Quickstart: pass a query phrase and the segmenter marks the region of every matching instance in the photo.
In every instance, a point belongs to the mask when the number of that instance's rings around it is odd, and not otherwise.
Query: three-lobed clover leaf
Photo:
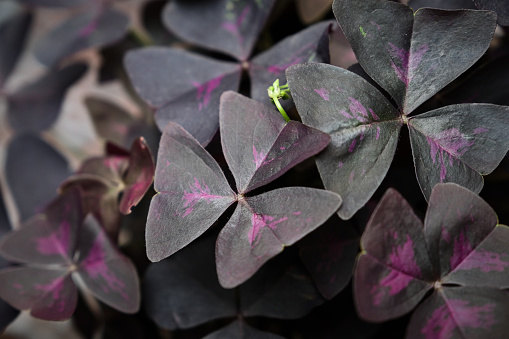
[[[392,96],[397,108],[379,91],[362,78],[348,71],[330,65],[318,64],[296,65],[286,70],[293,99],[304,123],[328,133],[332,136],[331,145],[317,157],[317,165],[326,189],[339,193],[345,200],[338,213],[341,218],[348,219],[369,200],[387,173],[395,152],[401,127],[406,124],[409,130],[417,178],[424,196],[428,199],[433,185],[443,182],[455,182],[477,192],[481,190],[483,183],[482,175],[488,174],[495,169],[509,149],[507,116],[509,108],[487,104],[458,105],[448,106],[412,117],[408,117],[416,108],[463,72],[482,56],[489,45],[496,25],[496,18],[493,12],[464,10],[448,11],[425,8],[414,13],[411,9],[399,3],[375,0],[358,1],[335,0],[333,10],[361,65],[372,78]]]
[[[115,248],[99,225],[92,219],[84,221],[80,191],[73,189],[55,199],[44,212],[29,220],[23,227],[5,236],[0,245],[0,252],[6,259],[23,265],[4,269],[0,273],[0,297],[19,310],[29,310],[32,316],[46,320],[64,320],[69,318],[75,310],[78,296],[72,276],[78,276],[94,296],[108,305],[126,313],[133,313],[138,310],[140,298],[138,277],[134,265]]]
[[[154,47],[137,50],[127,53],[124,62],[129,76],[137,93],[154,109],[157,126],[162,132],[169,121],[178,123],[204,146],[208,144],[218,129],[219,123],[218,115],[220,95],[226,90],[238,90],[243,69],[248,70],[251,80],[251,98],[270,105],[267,95],[267,86],[275,80],[282,77],[286,68],[297,63],[326,61],[328,57],[328,41],[326,31],[331,22],[321,22],[283,40],[270,49],[248,60],[240,59],[236,62],[221,61],[175,48]]]
[[[144,307],[149,317],[160,327],[171,330],[192,328],[217,319],[238,319],[215,333],[209,334],[213,338],[250,338],[249,333],[259,331],[246,326],[244,318],[261,316],[282,319],[294,319],[302,317],[315,307],[323,303],[323,300],[294,253],[286,252],[263,267],[249,280],[234,290],[221,287],[214,267],[215,233],[199,239],[169,258],[149,266],[144,278]],[[271,338],[275,335],[259,334],[255,338]]]
[[[276,179],[298,163],[322,150],[331,140],[327,134],[294,121],[286,122],[279,113],[253,100],[230,91],[221,95],[220,120],[221,143],[224,155],[235,180],[238,194],[232,190],[218,164],[191,135],[175,123],[168,123],[161,139],[155,177],[155,189],[159,192],[151,201],[146,229],[147,257],[152,261],[158,261],[171,255],[187,245],[206,231],[233,203],[238,202],[236,209],[226,225],[219,234],[216,249],[217,270],[221,286],[234,287],[245,281],[268,260],[282,251],[284,247],[292,244],[327,220],[339,207],[341,199],[337,194],[327,191],[302,187],[283,188],[252,196],[250,192]]]
[[[475,194],[467,189],[452,183],[436,185],[431,194],[424,225],[397,191],[389,189],[380,202],[367,225],[361,243],[363,251],[358,259],[354,276],[354,297],[359,315],[365,320],[379,322],[398,317],[409,312],[417,306],[408,326],[408,336],[415,338],[475,338],[484,337],[503,338],[509,329],[506,316],[509,311],[509,296],[501,290],[509,286],[509,256],[507,249],[509,242],[509,227],[497,224],[497,218],[490,206]],[[419,303],[430,290],[434,293],[423,302]]]
[[[132,207],[138,204],[152,184],[155,168],[153,157],[143,137],[140,137],[133,141],[130,152],[112,144],[107,144],[107,156],[90,158],[83,163],[77,173],[68,178],[60,187],[63,191],[77,187],[81,188],[84,199],[86,210],[92,212],[113,241],[117,240],[121,220],[119,213],[129,214]]]

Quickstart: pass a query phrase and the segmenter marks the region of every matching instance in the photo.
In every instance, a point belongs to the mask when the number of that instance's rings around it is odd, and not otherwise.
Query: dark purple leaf
[[[237,313],[235,302],[235,291],[222,288],[219,284],[215,268],[214,255],[215,237],[209,237],[204,239],[199,239],[166,260],[151,265],[148,269],[144,279],[144,307],[149,315],[159,326],[170,330],[190,328],[207,322],[216,319],[228,317],[234,317]]]
[[[216,247],[216,263],[219,280],[222,286],[228,288],[235,287],[247,280],[268,260],[281,252],[285,247],[293,244],[325,222],[338,208],[341,203],[341,198],[333,192],[301,187],[292,187],[274,190],[256,196],[239,199],[239,203],[232,217],[219,234]]]
[[[227,326],[207,335],[202,339],[281,339],[284,338],[278,335],[267,332],[263,332],[252,327],[242,320],[237,320]]]
[[[415,13],[405,5],[395,2],[372,0],[359,1],[353,0],[336,0],[333,5],[334,12],[360,63],[369,75],[391,94],[404,114],[408,114],[461,74],[483,55],[490,43],[496,26],[496,16],[493,12],[461,10],[455,11],[445,11],[433,9],[421,9]],[[465,41],[468,41],[468,49],[465,49]]]
[[[120,201],[119,208],[120,212],[124,214],[130,214],[132,206],[136,206],[143,197],[151,185],[154,177],[155,167],[152,155],[143,137],[141,137],[134,141],[130,151],[129,165],[123,178],[123,182],[125,186],[122,197]]]
[[[331,9],[332,0],[297,0],[297,8],[299,16],[304,23],[308,24],[312,22],[317,20]]]
[[[444,278],[444,283],[458,284],[472,286],[486,286],[498,288],[509,288],[509,255],[507,248],[509,241],[509,231],[508,226],[498,225],[457,267]]]
[[[432,263],[442,278],[458,267],[485,239],[497,225],[497,217],[494,211],[487,203],[474,193],[453,183],[449,184],[438,185],[434,188],[430,197],[428,209],[425,220],[425,229],[426,239],[429,245],[429,252]]]
[[[12,232],[6,235],[0,245],[0,253],[6,258],[13,262],[37,264],[42,265],[49,264],[70,265],[73,259],[73,255],[76,249],[77,234],[80,226],[83,221],[84,215],[81,206],[81,198],[79,190],[69,190],[66,194],[60,196],[48,205],[43,214],[38,215],[32,218],[22,227],[15,232]]]
[[[507,2],[503,0],[473,0],[477,8],[484,10],[489,10],[493,11],[497,13],[497,20],[499,25],[505,26],[509,26],[509,6]]]
[[[312,309],[325,301],[316,288],[304,268],[300,263],[297,256],[290,256],[285,253],[268,263],[248,281],[239,287],[240,300],[239,302],[242,315],[246,317],[257,316],[261,316],[282,319],[295,319],[303,317]]]
[[[43,211],[45,207],[57,194],[57,189],[61,183],[71,174],[67,160],[51,146],[36,136],[27,134],[16,136],[10,143],[7,150],[5,173],[7,181],[19,211],[21,221],[24,221],[35,214]]]
[[[121,39],[127,32],[129,21],[127,17],[119,12],[109,9],[102,11],[96,9],[92,9],[72,17],[58,26],[39,42],[35,50],[35,55],[40,62],[49,67],[57,65],[62,59],[87,48],[107,45]]]
[[[359,251],[359,241],[360,235],[354,230],[354,226],[352,222],[341,222],[337,216],[334,216],[323,225],[315,231],[308,235],[300,244],[300,257],[307,269],[320,292],[325,298],[330,300],[346,287],[349,282],[352,275],[356,257]]]
[[[166,128],[161,139],[156,170],[154,186],[159,193],[152,198],[146,226],[146,236],[147,256],[152,261],[159,261],[169,256],[188,244],[207,230],[232,203],[236,201],[236,195],[231,189],[218,164],[192,136],[176,123],[169,123]]]
[[[17,1],[30,6],[52,7],[75,7],[82,4],[86,2],[86,0],[19,0]]]
[[[61,321],[70,318],[76,306],[77,300],[77,290],[71,279],[69,270],[67,268],[53,269],[49,269],[25,267],[17,267],[13,268],[8,268],[0,271],[0,297],[19,310],[30,310],[31,315],[37,318],[46,320]]]
[[[155,109],[155,121],[162,132],[169,121],[180,124],[203,145],[208,144],[218,129],[219,96],[226,90],[236,90],[240,84],[241,66],[230,62],[222,62],[178,49],[154,47],[128,52],[125,58],[125,66],[136,91],[145,101]]]
[[[22,50],[28,30],[31,24],[32,16],[28,11],[21,11],[8,19],[0,23],[0,50],[3,50],[0,54],[0,88],[2,88],[13,69]]]
[[[205,0],[194,1],[178,0],[168,3],[162,14],[163,22],[168,29],[183,39],[204,47],[231,55],[243,62],[247,60],[271,10],[274,0],[242,0],[238,1],[222,0],[213,1]]]
[[[49,128],[57,119],[68,88],[81,78],[87,69],[86,64],[74,64],[57,71],[52,71],[36,81],[20,89],[7,97],[7,110],[9,122],[12,128],[18,132],[31,131],[38,132]]]
[[[358,62],[353,51],[341,28],[337,25],[332,25],[329,30],[329,42],[330,64],[336,66],[341,67],[347,69],[354,64]]]
[[[249,65],[249,71],[251,82],[251,98],[267,105],[271,105],[270,99],[267,94],[267,89],[276,79],[280,79],[280,85],[286,84],[285,74],[285,70],[290,66],[297,64],[311,62],[329,62],[329,47],[328,30],[330,25],[338,26],[334,21],[324,21],[311,26],[283,40],[265,52],[258,55],[252,59]],[[321,43],[324,36],[323,43]]]
[[[315,158],[325,188],[343,196],[343,203],[338,212],[341,219],[348,219],[369,200],[385,176],[393,159],[402,122],[397,111],[384,96],[362,78],[342,68],[321,64],[294,65],[287,70],[287,76],[296,106],[304,123],[331,135],[332,140],[329,146]]]
[[[132,262],[126,257],[122,255],[110,241],[106,234],[94,219],[90,218],[85,223],[81,230],[78,247],[79,255],[76,272],[84,282],[87,287],[95,297],[112,307],[126,313],[134,313],[138,311],[140,302],[140,297],[138,276],[135,268]]]
[[[5,328],[19,315],[19,311],[14,308],[5,302],[4,302],[0,300],[0,335],[4,332]]]
[[[506,319],[509,312],[509,297],[502,291],[488,288],[444,287],[437,291],[416,310],[411,319],[407,331],[407,338],[445,339],[460,338],[492,338],[501,339],[506,338],[509,330],[509,324]]]
[[[419,9],[425,7],[444,9],[476,9],[472,0],[408,0],[408,5],[415,13]]]
[[[88,97],[84,100],[96,131],[99,136],[116,144],[125,146],[125,140],[130,128],[135,122],[135,118],[118,106],[106,100],[104,100],[98,97]]]
[[[430,263],[422,223],[414,213],[409,205],[397,191],[389,189],[385,194],[373,214],[361,239],[362,254],[358,259],[354,277],[354,297],[359,315],[369,321],[379,322],[398,317],[412,310],[424,296],[429,289],[433,286],[431,282],[435,276]]]
[[[295,121],[286,122],[279,112],[260,103],[231,91],[221,95],[220,113],[221,141],[225,158],[235,178],[238,193],[243,194],[268,183],[282,175],[292,167],[325,148],[330,141],[329,135]]]
[[[477,193],[481,190],[483,183],[482,175],[491,173],[499,164],[509,149],[509,126],[507,122],[509,115],[509,108],[488,104],[466,104],[446,106],[411,118],[408,123],[417,177],[422,191],[427,200],[434,185],[438,183],[453,182],[463,186]]]

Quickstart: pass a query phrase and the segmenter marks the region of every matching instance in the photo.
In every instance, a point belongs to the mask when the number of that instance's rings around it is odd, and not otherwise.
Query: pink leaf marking
[[[328,90],[324,88],[319,88],[321,89],[314,89],[315,92],[319,94],[322,98],[323,100],[328,101],[329,101],[329,92]]]
[[[81,267],[85,270],[90,277],[95,280],[102,277],[106,284],[101,286],[104,293],[116,292],[125,300],[129,300],[129,296],[126,292],[124,282],[117,277],[108,267],[106,264],[106,254],[103,248],[104,245],[107,245],[107,240],[104,232],[100,232],[97,236],[85,260],[81,263]]]
[[[353,182],[355,173],[353,170],[350,174],[349,179],[349,184],[351,184]]]
[[[36,240],[36,247],[38,252],[47,255],[58,254],[66,258],[69,254],[69,250],[71,239],[71,224],[65,220],[60,223],[60,228],[54,232],[47,237],[42,237]]]
[[[348,150],[350,153],[353,152],[356,144],[356,139],[353,139],[353,140],[350,145]]]
[[[190,214],[193,210],[194,206],[200,201],[204,201],[209,203],[213,200],[222,198],[224,197],[210,194],[210,190],[208,186],[204,184],[200,184],[197,178],[194,178],[194,185],[189,185],[190,189],[190,192],[186,192],[183,196],[184,203],[183,207],[186,208],[182,216],[185,217]]]
[[[284,72],[287,68],[296,64],[303,62],[303,58],[311,51],[316,50],[317,44],[310,43],[312,44],[307,44],[295,52],[292,53],[293,58],[288,62],[282,65],[273,65],[268,67],[269,72],[277,75]],[[315,53],[312,53],[311,56],[312,58]],[[312,60],[306,60],[309,62]]]
[[[214,78],[207,82],[202,84],[196,82],[192,82],[193,86],[197,87],[197,94],[196,99],[198,102],[198,107],[200,111],[209,105],[212,92],[219,86],[224,76],[218,76],[220,77]]]
[[[489,131],[490,130],[482,127],[480,127],[475,129],[474,129],[473,133],[474,135],[484,133]]]
[[[454,239],[454,251],[452,256],[450,259],[450,269],[453,270],[472,252],[472,248],[470,242],[466,236],[464,231],[461,231],[458,237]]]
[[[236,37],[236,38],[238,42],[241,47],[244,43],[244,39],[241,33],[240,32],[240,28],[251,10],[250,6],[249,5],[244,8],[239,16],[235,22],[228,21],[223,23],[222,27]]]
[[[61,294],[63,290],[64,284],[64,277],[60,277],[52,281],[47,284],[34,284],[34,288],[39,291],[43,292],[44,294],[51,293],[53,301],[47,308],[54,308],[56,305],[56,309],[60,312],[63,312],[66,307],[66,300],[63,299]]]
[[[340,161],[338,164],[338,169],[341,169],[343,166],[343,162]]]
[[[379,118],[370,107],[369,110],[374,120],[377,120],[375,121],[379,120]]]
[[[374,304],[379,306],[385,293],[385,287],[389,288],[388,296],[396,295],[406,288],[411,281],[422,276],[422,273],[415,260],[415,254],[413,248],[413,242],[409,235],[407,235],[407,240],[402,246],[392,247],[392,253],[389,255],[391,270],[388,275],[383,278],[378,286],[376,284],[371,290],[371,294],[374,294]],[[395,232],[390,234],[393,239],[397,239],[399,235]]]
[[[389,52],[391,59],[391,66],[395,72],[399,80],[401,80],[407,87],[412,78],[416,68],[418,67],[421,62],[424,55],[429,49],[427,44],[424,44],[418,47],[416,51],[410,56],[410,52],[402,48],[399,48],[393,44],[389,42]],[[399,66],[393,61],[395,60],[398,62]]]
[[[252,222],[252,228],[248,234],[248,238],[251,246],[255,246],[259,239],[258,235],[260,231],[265,227],[271,228],[270,229],[275,231],[277,225],[282,222],[286,221],[289,217],[284,217],[278,220],[274,220],[275,218],[271,216],[267,215],[253,214],[251,222]]]
[[[509,256],[505,253],[502,254],[493,252],[485,251],[478,251],[475,255],[468,257],[457,269],[464,270],[479,269],[483,272],[489,272],[493,271],[502,272],[506,270],[509,266],[509,260],[504,260],[500,257],[506,258]]]
[[[341,110],[340,113],[341,114],[345,117],[349,119],[351,119],[354,117],[352,116],[345,111],[343,110]]]
[[[256,168],[258,168],[263,164],[266,157],[266,153],[263,151],[258,152],[253,144],[253,153],[254,161]]]
[[[376,138],[376,140],[378,140],[380,135],[380,126],[377,125]]]
[[[496,322],[493,313],[495,306],[494,304],[486,304],[482,306],[468,306],[468,302],[460,299],[452,299],[448,301],[448,305],[443,305],[433,311],[425,326],[421,329],[421,333],[428,339],[443,338],[451,338],[455,329],[457,328],[458,324],[464,327],[490,329]]]
[[[78,36],[80,38],[85,38],[89,36],[97,30],[98,26],[98,22],[97,20],[93,20],[86,26],[79,31]]]

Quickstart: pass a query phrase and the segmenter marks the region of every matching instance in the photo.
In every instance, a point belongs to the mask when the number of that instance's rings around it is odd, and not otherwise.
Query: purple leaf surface
[[[71,173],[66,159],[51,146],[37,136],[28,134],[17,135],[9,144],[7,151],[5,173],[8,185],[12,193],[20,214],[21,221],[24,221],[35,214],[42,212],[47,204],[56,196],[58,187]]]
[[[202,0],[190,2],[185,0],[177,0],[169,3],[165,8],[162,14],[162,18],[166,27],[176,35],[187,41],[206,48],[226,53],[233,56],[242,62],[247,60],[271,10],[274,0],[242,0],[238,1],[224,0],[211,1],[207,0]]]
[[[129,21],[127,17],[121,13],[110,9],[103,10],[92,9],[72,17],[58,26],[43,39],[38,44],[35,51],[35,55],[40,62],[49,67],[57,65],[62,59],[87,48],[107,45],[121,39],[127,32]]]
[[[0,280],[3,282],[0,285],[0,297],[17,309],[22,310],[30,310],[31,315],[44,320],[61,321],[70,318],[76,306],[77,300],[77,290],[71,279],[69,271],[65,268],[47,270],[49,269],[26,267],[16,267],[14,268],[8,268],[0,271]]]
[[[419,9],[425,7],[444,9],[476,9],[476,8],[472,0],[409,0],[408,5],[415,13]]]
[[[251,99],[230,91],[221,96],[220,112],[221,142],[226,160],[235,178],[238,192],[243,194],[276,179],[298,163],[319,152],[326,147],[330,141],[330,137],[324,133],[295,121],[286,122],[279,112]],[[242,132],[242,138],[238,134]]]
[[[214,257],[215,237],[208,237],[192,243],[171,257],[161,262],[152,264],[147,270],[144,280],[144,307],[150,317],[159,326],[170,330],[190,328],[219,318],[234,317],[237,313],[235,302],[235,291],[222,288],[219,284],[215,268]]]
[[[343,196],[343,203],[338,212],[341,219],[348,219],[369,200],[385,176],[393,159],[402,122],[397,111],[384,96],[362,78],[342,68],[321,64],[294,65],[287,70],[287,76],[298,111],[304,123],[331,135],[332,140],[329,146],[315,158],[325,188]]]
[[[125,66],[136,91],[155,111],[155,121],[162,132],[169,121],[180,124],[203,145],[208,144],[218,129],[219,121],[218,117],[219,97],[225,90],[237,90],[240,80],[241,66],[235,63],[218,61],[182,50],[172,48],[153,47],[129,52],[125,59]]]
[[[0,55],[0,88],[2,88],[12,71],[22,50],[28,30],[31,24],[32,16],[28,11],[21,11],[8,19],[0,23],[0,49],[2,52]]]
[[[355,230],[353,222],[349,221],[345,222],[341,222],[337,216],[333,216],[323,225],[309,235],[299,243],[301,259],[320,292],[326,299],[330,300],[347,286],[352,276],[356,257],[359,251],[359,244],[360,236]]]
[[[154,183],[155,189],[159,193],[152,198],[147,221],[146,236],[147,256],[152,261],[159,261],[169,256],[188,244],[207,230],[231,204],[236,201],[236,195],[231,189],[218,164],[192,136],[176,123],[169,123],[163,133],[160,145]]]
[[[425,233],[429,248],[430,257],[440,276],[444,277],[461,264],[485,239],[497,225],[497,217],[494,211],[487,203],[474,193],[460,186],[453,184],[436,185],[431,195],[425,221]]]
[[[7,96],[7,114],[9,123],[14,130],[18,132],[32,131],[37,132],[50,128],[57,119],[67,92],[70,86],[80,79],[87,69],[85,64],[78,63],[66,67],[57,71],[52,71],[34,82],[27,85]]]
[[[86,286],[96,298],[102,301],[108,305],[125,313],[134,313],[138,311],[140,302],[140,297],[138,276],[135,268],[132,262],[126,257],[122,255],[110,241],[106,234],[95,220],[92,218],[86,221],[80,232],[78,249],[79,255],[76,272],[84,282]]]
[[[509,132],[509,126],[506,121],[509,116],[509,108],[501,106],[486,104],[465,104],[446,106],[411,118],[408,123],[413,154],[418,181],[422,191],[427,199],[434,185],[438,183],[453,182],[461,185],[477,193],[481,190],[483,183],[482,175],[491,173],[499,164],[509,149],[509,140],[507,136]]]
[[[358,1],[352,0],[336,0],[333,5],[333,10],[361,65],[371,77],[390,93],[404,114],[408,114],[448,84],[476,62],[484,53],[490,44],[496,25],[496,15],[492,12],[463,10],[447,11],[425,8],[414,13],[410,8],[400,3],[375,0]],[[464,47],[464,41],[468,41],[468,51]]]
[[[397,191],[389,189],[384,196],[375,210],[368,224],[361,240],[363,251],[357,262],[354,279],[354,293],[358,312],[363,319],[378,322],[398,317],[408,312],[414,308],[432,286],[431,282],[435,276],[429,260],[422,223],[414,213],[409,205]]]
[[[245,321],[241,320],[236,320],[227,326],[207,335],[202,339],[282,339],[283,337],[268,332],[264,332],[256,329],[248,325]]]
[[[80,5],[86,2],[86,0],[18,0],[18,2],[31,6],[52,7],[75,7]]]
[[[267,105],[273,105],[270,100],[267,94],[268,84],[272,84],[276,79],[280,79],[280,85],[286,84],[285,74],[285,70],[290,66],[297,64],[313,62],[317,63],[324,62],[329,63],[329,47],[328,30],[331,25],[338,26],[334,21],[324,21],[311,26],[281,41],[268,50],[252,58],[249,65],[249,71],[251,82],[251,98]]]
[[[79,190],[69,190],[66,194],[60,196],[49,204],[43,213],[32,218],[22,227],[15,232],[11,232],[5,236],[0,244],[0,254],[12,262],[38,264],[40,265],[51,264],[70,265],[73,259],[73,255],[76,248],[77,234],[84,217],[83,211],[81,207],[81,198]]]
[[[241,200],[229,221],[219,234],[216,247],[216,264],[220,283],[223,287],[230,288],[238,286],[254,274],[265,262],[279,253],[287,246],[291,245],[322,224],[335,212],[341,203],[341,198],[333,192],[301,187],[293,187],[274,190],[252,197],[247,197]]]
[[[120,201],[119,208],[120,212],[124,214],[130,214],[132,206],[136,206],[143,197],[151,185],[154,177],[155,167],[153,157],[143,136],[133,142],[130,152],[129,165],[123,178],[123,182],[125,186],[122,197]]]
[[[440,339],[465,338],[492,338],[501,339],[506,338],[509,328],[507,317],[509,313],[509,297],[502,291],[496,289],[468,287],[445,287],[437,291],[428,299],[420,305],[411,318],[407,331],[407,338]]]
[[[475,5],[480,9],[485,10],[489,10],[493,11],[497,13],[497,20],[499,25],[505,26],[509,26],[509,6],[507,2],[503,0],[473,0]]]

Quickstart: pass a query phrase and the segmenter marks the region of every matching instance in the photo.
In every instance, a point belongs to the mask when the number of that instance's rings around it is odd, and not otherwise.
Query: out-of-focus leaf
[[[230,62],[222,62],[185,51],[172,48],[152,47],[128,52],[125,58],[125,66],[136,91],[155,111],[155,119],[159,129],[163,132],[167,123],[171,121],[179,124],[204,145],[208,144],[218,129],[219,97],[225,90],[236,90],[240,84],[241,66]]]
[[[52,71],[36,81],[20,89],[7,97],[7,110],[9,122],[12,128],[18,132],[38,132],[49,128],[56,120],[60,112],[63,101],[69,87],[77,81],[84,74],[87,69],[86,64],[74,64],[57,71]]]
[[[509,5],[506,1],[502,0],[473,0],[475,5],[480,9],[485,10],[489,10],[493,11],[497,13],[497,20],[499,25],[505,26],[509,26]]]
[[[250,326],[242,320],[237,320],[225,327],[207,335],[202,339],[282,339],[282,337],[278,335],[267,332],[260,331]]]
[[[193,1],[177,0],[168,3],[162,14],[163,22],[168,29],[183,39],[204,47],[231,55],[241,61],[247,60],[271,10],[274,0],[219,0],[215,1],[203,0]]]
[[[24,221],[35,214],[43,211],[48,203],[57,195],[57,188],[71,173],[67,160],[51,146],[37,136],[28,134],[17,135],[9,144],[7,151],[5,170],[7,182],[12,193],[20,214],[20,220]]]
[[[26,11],[21,11],[8,19],[0,23],[0,50],[2,51],[0,54],[0,88],[2,88],[14,67],[22,50],[28,30],[32,20],[32,15]]]
[[[32,6],[51,7],[75,7],[82,4],[86,2],[86,0],[16,0],[24,4]]]
[[[476,8],[472,0],[408,0],[408,6],[415,11],[414,12],[423,7],[437,8],[442,9],[474,9]]]
[[[40,41],[35,50],[35,55],[40,62],[49,67],[55,66],[64,58],[82,50],[92,47],[97,47],[109,44],[121,39],[127,32],[129,21],[127,17],[119,12],[109,9],[103,11],[91,10],[72,17],[61,24]]]
[[[318,19],[330,10],[331,10],[332,0],[297,0],[297,5],[298,13],[301,19],[304,23],[308,24]]]
[[[354,64],[358,62],[353,51],[340,26],[338,25],[332,25],[329,29],[329,37],[330,39],[329,44],[330,64],[336,66],[341,67],[347,69]]]

